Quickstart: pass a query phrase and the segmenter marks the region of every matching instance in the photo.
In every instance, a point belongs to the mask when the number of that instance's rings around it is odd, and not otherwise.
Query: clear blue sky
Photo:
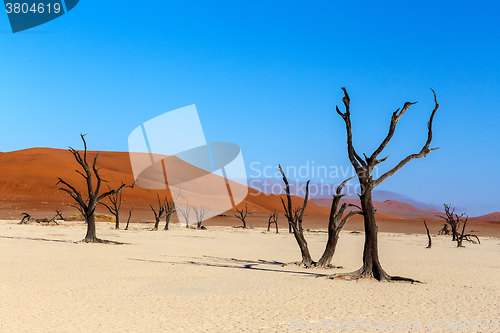
[[[51,22],[25,32],[11,34],[6,13],[0,15],[0,151],[9,151],[33,147],[81,148],[79,133],[86,133],[90,150],[127,151],[127,136],[136,126],[162,113],[191,104],[196,104],[208,141],[226,141],[240,144],[246,164],[301,166],[313,161],[318,165],[348,167],[343,120],[334,112],[336,103],[341,107],[342,86],[346,86],[351,96],[354,139],[358,152],[371,153],[385,136],[392,112],[406,101],[420,101],[401,119],[394,138],[386,152],[392,156],[380,167],[383,172],[408,154],[419,151],[426,138],[426,123],[433,106],[431,87],[436,91],[441,107],[436,115],[433,146],[441,147],[424,159],[416,160],[381,185],[378,189],[397,192],[419,201],[435,204],[449,203],[474,216],[500,210],[498,190],[500,183],[496,170],[500,162],[499,127],[500,119],[500,4],[495,1],[261,1],[147,1],[135,2],[82,0],[71,12]],[[256,173],[248,168],[249,177]]]

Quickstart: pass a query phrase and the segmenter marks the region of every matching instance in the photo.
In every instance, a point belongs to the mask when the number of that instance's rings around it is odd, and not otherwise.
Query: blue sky
[[[397,192],[419,201],[438,205],[449,203],[474,216],[500,210],[496,166],[500,164],[499,126],[500,120],[500,27],[498,16],[500,5],[494,1],[354,1],[350,2],[328,1],[258,1],[246,2],[224,1],[150,1],[138,3],[82,0],[72,11],[53,21],[28,31],[12,35],[6,14],[0,16],[0,91],[2,118],[0,125],[0,151],[9,151],[33,147],[81,147],[79,133],[86,133],[90,150],[127,151],[127,136],[139,124],[165,112],[195,103],[208,141],[226,141],[240,144],[247,167],[256,162],[262,167],[279,164],[299,167],[313,162],[317,165],[347,167],[344,122],[335,112],[335,104],[342,108],[342,85],[347,88],[351,98],[354,141],[358,152],[371,153],[385,136],[392,112],[408,101],[419,101],[401,120],[387,152],[391,157],[379,167],[382,173],[408,154],[418,152],[426,139],[426,123],[433,106],[431,87],[436,91],[441,107],[436,115],[433,145],[441,148],[423,159],[413,161],[377,189]],[[249,177],[257,173],[248,168]]]

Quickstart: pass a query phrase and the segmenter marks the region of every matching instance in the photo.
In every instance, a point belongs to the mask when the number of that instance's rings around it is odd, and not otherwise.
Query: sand
[[[311,331],[295,329],[323,321],[323,329],[314,331],[337,331],[342,324],[349,330],[360,332],[373,332],[363,320],[385,325],[390,321],[396,332],[479,332],[500,331],[491,328],[491,319],[500,320],[500,240],[496,238],[481,238],[482,244],[457,248],[448,236],[433,237],[433,249],[426,249],[427,236],[389,233],[379,233],[380,260],[389,274],[406,276],[425,282],[421,284],[397,283],[382,283],[370,280],[350,281],[328,279],[323,277],[332,273],[353,271],[361,266],[363,235],[342,232],[333,262],[345,269],[307,269],[283,264],[301,259],[293,235],[268,233],[259,228],[248,230],[226,227],[210,227],[205,231],[172,226],[172,230],[152,232],[145,230],[146,225],[134,224],[132,231],[112,230],[112,223],[98,223],[98,237],[131,244],[122,245],[73,243],[85,235],[85,224],[77,222],[63,222],[61,226],[18,225],[13,221],[0,221],[0,332],[282,332]],[[446,319],[490,320],[490,329],[445,329]],[[306,233],[313,257],[319,258],[326,240],[326,233]],[[438,329],[427,329],[429,321],[438,324]],[[409,327],[422,322],[423,328]]]

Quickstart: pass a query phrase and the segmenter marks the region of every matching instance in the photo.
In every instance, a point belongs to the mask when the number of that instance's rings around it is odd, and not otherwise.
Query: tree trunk
[[[165,225],[164,230],[169,230],[169,227],[170,217],[168,214],[166,217],[166,221]]]
[[[372,201],[372,194],[368,184],[363,184],[362,188],[365,189],[364,193],[360,196],[362,209],[364,218],[365,240],[363,256],[363,265],[359,272],[360,276],[368,278],[374,278],[380,281],[386,281],[392,279],[382,268],[378,256],[378,242],[377,237],[378,229],[375,218],[375,212]]]
[[[120,223],[119,219],[119,215],[117,213],[115,216],[115,230],[118,230],[119,228],[119,223]]]
[[[334,254],[336,249],[337,241],[338,243],[339,234],[340,230],[337,231],[334,227],[329,227],[328,234],[328,239],[326,247],[324,252],[317,264],[318,267],[326,267],[330,265]]]
[[[432,245],[432,241],[431,239],[430,232],[424,219],[424,225],[426,229],[426,231],[428,238],[428,244],[427,248],[430,249]]]
[[[158,216],[157,218],[156,216],[155,221],[156,219],[154,227],[152,230],[154,231],[158,230],[158,227],[160,222],[160,218]]]
[[[87,215],[85,221],[87,225],[87,232],[86,236],[84,240],[86,242],[97,242],[98,240],[97,236],[96,235],[95,214],[93,211],[92,213]]]
[[[301,251],[302,259],[301,263],[300,264],[306,266],[304,267],[308,267],[312,266],[313,262],[310,253],[308,249],[307,243],[301,229],[298,230],[294,229],[294,235],[297,242]]]

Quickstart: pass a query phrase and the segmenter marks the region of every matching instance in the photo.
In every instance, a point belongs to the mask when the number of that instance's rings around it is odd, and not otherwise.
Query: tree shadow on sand
[[[262,260],[263,259],[255,260],[248,260],[233,258],[229,258],[209,256],[203,256],[201,257],[192,257],[192,260],[180,261],[177,262],[173,261],[153,260],[134,258],[127,258],[130,260],[148,262],[154,263],[192,265],[211,267],[215,267],[228,268],[249,270],[258,271],[277,272],[282,273],[295,274],[314,277],[327,277],[331,275],[327,274],[321,274],[309,272],[298,271],[283,269],[278,269],[266,267],[265,266],[284,267],[288,264],[282,262]]]

